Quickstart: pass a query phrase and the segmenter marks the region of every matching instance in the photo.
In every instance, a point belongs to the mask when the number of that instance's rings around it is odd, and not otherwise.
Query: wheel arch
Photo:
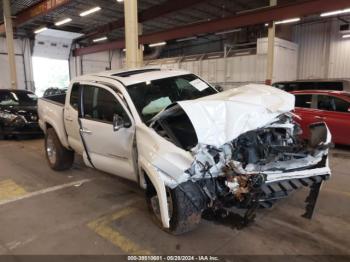
[[[144,159],[140,158],[142,159],[139,159],[140,165],[140,173],[139,171],[140,179],[140,186],[147,190],[147,184],[151,183],[157,194],[159,201],[161,217],[161,220],[164,228],[169,228],[170,226],[170,219],[168,210],[168,206],[166,192],[166,187],[164,182],[160,177],[155,167],[149,163]]]

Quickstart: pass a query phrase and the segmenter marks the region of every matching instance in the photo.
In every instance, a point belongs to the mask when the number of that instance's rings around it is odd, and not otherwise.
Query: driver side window
[[[114,115],[116,114],[122,117],[126,121],[130,122],[129,118],[120,103],[111,92],[102,88],[89,85],[83,85],[83,118],[98,121],[110,124],[112,124]]]

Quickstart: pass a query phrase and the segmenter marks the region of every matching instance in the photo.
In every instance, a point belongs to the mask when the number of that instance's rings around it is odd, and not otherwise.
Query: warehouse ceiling
[[[72,0],[67,3],[46,14],[40,15],[16,27],[15,33],[19,36],[27,36],[32,37],[34,31],[43,26],[50,28],[86,34],[88,36],[80,40],[86,44],[92,41],[90,34],[97,37],[102,34],[107,36],[110,41],[124,36],[123,26],[107,32],[95,33],[100,31],[101,27],[106,25],[115,23],[119,20],[123,20],[123,4],[114,0],[101,0],[97,1],[91,0]],[[189,24],[221,18],[233,15],[244,11],[263,7],[269,5],[269,0],[204,0],[200,1],[192,1],[194,4],[183,9],[179,8],[176,12],[169,12],[165,14],[143,22],[143,34],[151,33]],[[29,8],[43,1],[37,0],[12,0],[11,3],[12,14],[15,18]],[[153,8],[175,0],[138,0],[139,12],[145,11],[146,13]],[[98,12],[85,17],[80,17],[78,14],[98,5],[103,9]],[[53,23],[68,17],[73,21],[58,28]],[[280,3],[296,2],[296,0],[281,0]],[[177,1],[177,5],[182,6],[187,1]],[[50,2],[60,2],[53,0]]]

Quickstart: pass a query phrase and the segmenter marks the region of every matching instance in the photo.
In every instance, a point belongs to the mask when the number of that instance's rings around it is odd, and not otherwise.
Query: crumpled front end
[[[330,133],[325,123],[316,123],[310,126],[311,136],[307,142],[301,139],[301,129],[293,120],[293,114],[289,112],[294,108],[294,97],[284,92],[265,86],[259,86],[253,85],[234,90],[205,100],[182,102],[167,109],[155,118],[151,126],[159,135],[183,149],[191,152],[193,159],[192,164],[181,173],[173,174],[168,165],[161,165],[162,157],[155,164],[168,187],[173,188],[177,187],[185,189],[188,183],[194,184],[199,190],[185,193],[202,210],[209,208],[215,209],[236,207],[247,209],[246,217],[251,217],[255,209],[260,206],[269,207],[279,199],[286,197],[293,191],[305,186],[310,187],[310,194],[307,200],[308,204],[305,216],[311,219],[322,181],[329,179],[331,172],[328,165],[328,150],[332,146]],[[255,97],[250,102],[249,97]]]
[[[331,145],[331,136],[325,123],[316,123],[310,127],[312,136],[308,144],[299,138],[301,128],[293,122],[292,115],[288,114],[283,114],[274,122],[262,128],[244,133],[234,140],[218,147],[203,145],[198,145],[193,151],[195,159],[190,168],[186,171],[191,181],[201,187],[206,203],[213,207],[228,207],[235,206],[249,209],[256,205],[269,207],[276,201],[287,196],[293,191],[304,186],[314,186],[329,178],[331,172],[328,166],[328,150]]]

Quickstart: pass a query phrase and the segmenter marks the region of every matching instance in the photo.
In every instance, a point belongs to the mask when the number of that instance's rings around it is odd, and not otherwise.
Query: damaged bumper
[[[308,143],[299,139],[300,133],[299,127],[293,122],[291,114],[281,114],[275,122],[259,129],[247,132],[236,139],[219,147],[198,144],[193,151],[194,159],[191,166],[180,176],[173,177],[166,172],[159,170],[165,184],[171,188],[184,187],[188,183],[193,183],[198,187],[200,194],[195,195],[188,191],[188,195],[194,203],[198,203],[198,208],[204,210],[208,208],[228,208],[235,207],[247,209],[247,220],[251,219],[252,211],[259,207],[271,207],[277,200],[287,197],[290,193],[303,187],[310,187],[310,194],[307,200],[307,210],[304,215],[311,219],[321,184],[330,177],[331,173],[328,163],[328,150],[332,146],[330,133],[325,123],[318,123],[310,126],[311,136]]]

